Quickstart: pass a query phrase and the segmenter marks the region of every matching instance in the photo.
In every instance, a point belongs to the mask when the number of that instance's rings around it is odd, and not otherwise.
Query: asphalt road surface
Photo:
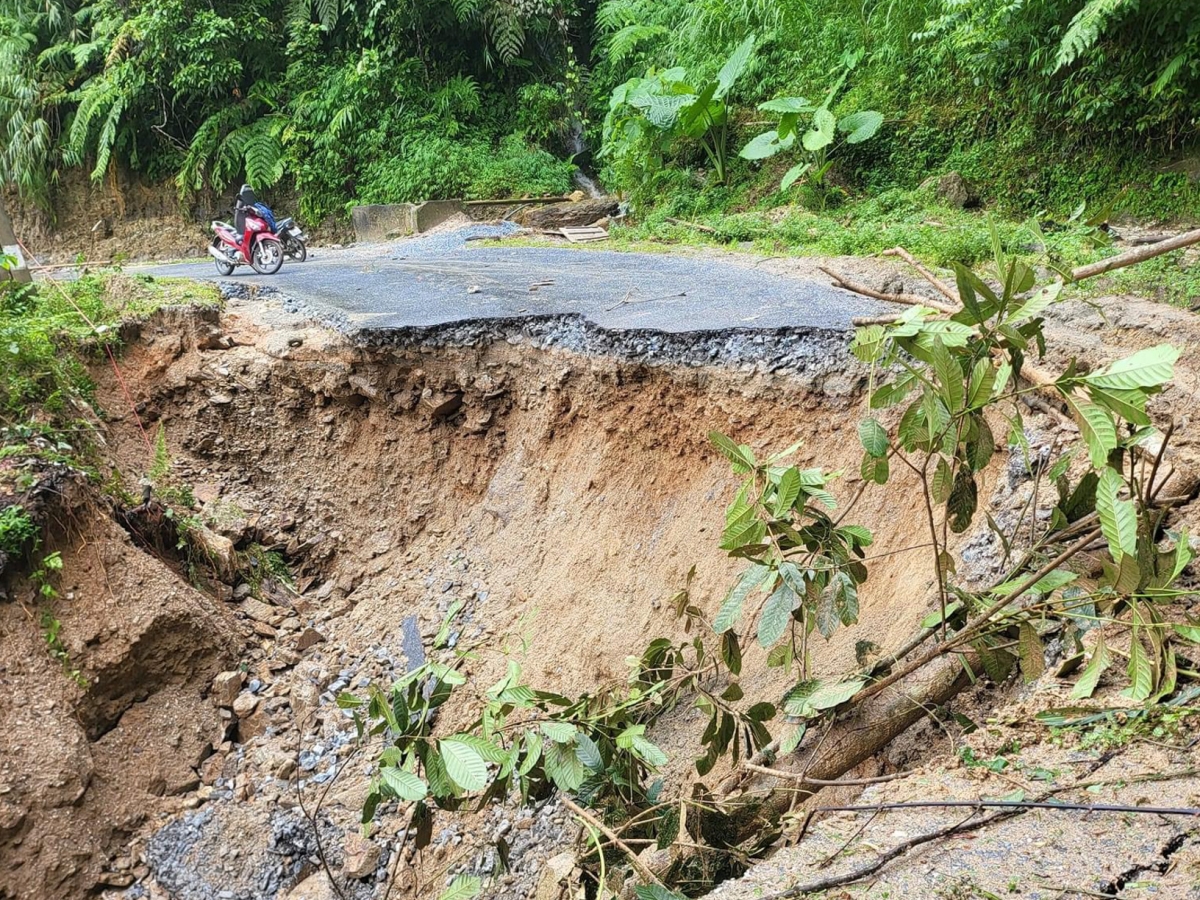
[[[311,309],[333,313],[350,331],[399,329],[492,318],[578,314],[606,330],[649,330],[673,333],[725,331],[732,329],[817,328],[848,329],[854,316],[880,315],[884,306],[815,281],[770,273],[746,266],[692,256],[533,247],[513,247],[465,240],[467,236],[496,233],[496,227],[476,226],[458,232],[340,250],[315,249],[305,263],[286,262],[276,276],[258,276],[247,265],[224,277],[217,275],[211,259],[141,269],[151,273],[273,286]]]

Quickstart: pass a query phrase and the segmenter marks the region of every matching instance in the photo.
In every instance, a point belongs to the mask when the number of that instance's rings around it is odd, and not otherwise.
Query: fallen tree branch
[[[561,803],[569,809],[577,816],[585,822],[602,833],[611,843],[621,849],[629,859],[632,866],[646,882],[665,887],[659,878],[645,865],[634,851],[614,831],[593,815],[575,803],[564,794],[560,794]]]
[[[1107,804],[1086,804],[1039,801],[993,800],[947,800],[943,801],[912,801],[866,805],[823,806],[815,808],[814,812],[835,812],[839,811],[870,812],[904,809],[931,808],[957,808],[1046,809],[1065,811],[1101,812],[1173,816],[1200,817],[1200,808],[1145,807]]]
[[[1102,529],[1096,528],[1071,545],[1060,554],[1030,576],[1010,595],[966,625],[951,638],[914,661],[860,691],[854,699],[861,701],[870,698],[938,658],[961,647],[982,633],[998,614],[1018,600],[1043,578],[1090,545],[1097,538],[1102,536]]]
[[[697,223],[670,217],[666,217],[665,221],[670,224],[690,228],[708,234],[719,235],[722,233],[713,227]]]
[[[903,247],[898,246],[879,254],[883,256],[892,256],[901,258],[917,271],[920,275],[953,304],[959,304],[961,301],[957,293],[938,278],[918,261]]]
[[[960,311],[956,308],[935,299],[912,294],[891,294],[877,291],[866,286],[849,280],[835,272],[823,266],[817,266],[818,270],[822,272],[834,280],[835,286],[867,297],[885,302],[891,302],[914,306],[921,306],[952,315]]]
[[[775,769],[746,762],[742,766],[746,771],[769,776],[784,780],[824,787],[851,786],[864,786],[893,781],[906,777],[908,773],[897,773],[890,775],[862,778],[822,779],[813,777],[806,774]]]
[[[1113,257],[1073,269],[1070,274],[1073,281],[1079,281],[1106,273],[1113,270],[1134,265],[1178,249],[1200,243],[1200,228],[1162,241],[1135,249]]]

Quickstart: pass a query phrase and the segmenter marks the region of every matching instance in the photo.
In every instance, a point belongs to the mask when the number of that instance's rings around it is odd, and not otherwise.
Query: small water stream
[[[588,149],[583,136],[583,124],[577,120],[572,123],[571,132],[568,138],[568,144],[573,160],[586,153]],[[573,177],[577,186],[592,198],[599,198],[606,196],[593,179],[578,164]]]

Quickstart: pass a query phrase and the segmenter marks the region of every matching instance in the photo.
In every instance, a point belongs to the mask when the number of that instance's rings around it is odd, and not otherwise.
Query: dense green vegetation
[[[1200,69],[1200,0],[722,0],[414,0],[392,4],[345,0],[215,0],[199,5],[176,0],[0,0],[0,177],[45,204],[63,170],[79,166],[100,182],[114,165],[177,181],[181,193],[226,188],[246,178],[261,189],[281,183],[297,187],[306,216],[344,215],[347,204],[454,194],[476,197],[566,190],[583,134],[605,185],[647,205],[664,200],[675,213],[759,209],[797,200],[824,209],[854,197],[915,189],[929,174],[956,169],[978,186],[981,201],[1027,215],[1045,208],[1065,216],[1082,201],[1103,205],[1119,195],[1123,207],[1144,215],[1188,217],[1200,209],[1200,194],[1183,171],[1162,171],[1163,164],[1184,161],[1195,136]],[[764,163],[740,158],[737,151],[780,119],[780,97],[825,102],[832,121],[876,109],[885,121],[871,141],[845,142],[827,160],[784,151]],[[652,82],[659,97],[641,109],[654,128],[641,128],[627,112],[631,90]],[[722,83],[719,70],[750,39],[735,82]],[[807,161],[815,164],[783,194],[779,178]],[[708,84],[721,90],[697,103]]]

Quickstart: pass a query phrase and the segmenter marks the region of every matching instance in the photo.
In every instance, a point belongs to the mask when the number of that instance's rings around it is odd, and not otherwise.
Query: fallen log
[[[1156,243],[1136,248],[1125,253],[1073,269],[1070,276],[1073,281],[1079,281],[1106,273],[1113,270],[1134,265],[1178,249],[1194,245],[1200,242],[1200,228]]]

